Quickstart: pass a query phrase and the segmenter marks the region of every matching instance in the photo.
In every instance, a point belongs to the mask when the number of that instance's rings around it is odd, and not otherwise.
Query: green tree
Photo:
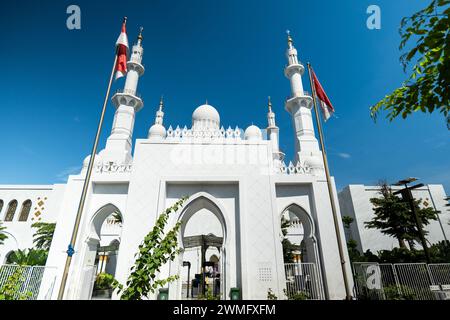
[[[157,279],[157,274],[162,266],[169,261],[173,261],[179,252],[177,237],[182,222],[177,222],[173,228],[166,230],[168,219],[171,213],[175,213],[183,204],[187,198],[185,197],[178,201],[171,207],[165,210],[158,218],[153,228],[145,237],[142,243],[139,245],[135,263],[131,268],[131,273],[124,285],[115,280],[113,286],[118,290],[121,300],[140,300],[148,296],[149,293],[153,293],[159,288],[179,278],[178,274],[164,279]]]
[[[1,246],[8,237],[5,232],[4,230],[6,230],[6,227],[2,226],[2,222],[0,220],[0,244]]]
[[[344,223],[344,229],[345,227],[348,231],[350,229],[351,225],[354,221],[354,219],[352,217],[348,216],[343,216],[342,219],[343,225]]]
[[[382,233],[395,238],[398,240],[400,248],[406,248],[405,240],[411,243],[420,239],[419,235],[419,231],[416,225],[414,216],[410,209],[410,205],[395,195],[393,193],[391,188],[386,182],[382,182],[380,186],[380,191],[381,197],[370,198],[370,202],[373,204],[374,216],[370,222],[365,222],[366,228],[377,229],[381,231]],[[414,204],[419,216],[422,221],[423,227],[429,224],[431,220],[436,220],[438,212],[431,208],[420,208],[421,200],[414,200]],[[425,236],[427,233],[425,230],[424,232]]]
[[[23,266],[44,266],[46,262],[48,254],[48,250],[38,249],[30,249],[20,250],[20,249],[13,252],[8,256],[7,260],[7,264],[15,264]]]
[[[50,248],[54,233],[56,225],[56,223],[37,222],[32,224],[32,227],[37,229],[36,233],[33,236],[33,242],[36,248],[39,249],[47,250],[47,252]]]
[[[293,251],[298,249],[298,246],[295,245],[291,243],[289,239],[286,237],[288,232],[287,229],[291,226],[291,222],[283,216],[282,215],[281,222],[281,228],[283,236],[282,244],[283,254],[283,258],[285,263],[291,263],[295,262],[294,259]]]
[[[412,72],[409,77],[402,85],[376,104],[371,107],[371,115],[375,120],[380,110],[388,111],[387,118],[391,121],[400,115],[404,118],[417,111],[427,112],[440,111],[446,118],[448,128],[450,129],[450,50],[449,46],[450,40],[449,28],[450,24],[450,0],[433,0],[430,5],[411,16],[403,18],[401,24],[399,32],[401,37],[400,50],[405,50],[407,45],[415,39],[415,45],[401,56],[400,60],[405,71],[412,64]]]
[[[357,248],[358,246],[358,242],[352,238],[350,231],[351,224],[356,220],[349,216],[343,216],[342,218],[342,222],[344,225],[345,230],[347,230],[348,237],[347,242],[347,248],[349,257],[352,262],[360,261],[361,259],[361,254]]]

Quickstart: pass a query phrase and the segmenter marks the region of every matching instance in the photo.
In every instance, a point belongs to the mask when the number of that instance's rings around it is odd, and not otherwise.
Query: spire
[[[156,113],[155,121],[155,125],[156,124],[162,125],[163,123],[164,112],[163,111],[164,104],[163,100],[163,96],[161,96],[159,104],[159,107]]]
[[[287,35],[287,39],[288,47],[286,55],[287,55],[288,61],[288,65],[299,65],[299,63],[297,55],[297,51],[293,44],[293,39],[290,34],[290,31],[288,30],[286,31]]]
[[[287,36],[288,48],[292,48],[293,46],[293,40],[290,34],[290,30],[286,30]]]
[[[268,112],[267,116],[268,122],[268,128],[276,128],[275,117],[275,115],[272,109],[271,97],[269,95],[268,100]]]
[[[140,45],[141,45],[143,38],[143,37],[142,33],[144,28],[142,27],[140,27],[139,36],[138,34],[137,40],[138,38],[137,42],[138,40],[137,44]]]
[[[163,95],[161,95],[159,106],[159,111],[161,111],[162,113],[164,105],[163,99]]]

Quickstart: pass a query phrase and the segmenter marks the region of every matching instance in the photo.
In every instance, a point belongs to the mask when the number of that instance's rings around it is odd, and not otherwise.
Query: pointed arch
[[[4,201],[0,199],[0,213],[1,213],[4,203]]]
[[[8,205],[7,211],[5,215],[4,221],[7,222],[13,221],[14,216],[17,208],[18,203],[17,200],[13,199],[15,200],[11,200]]]
[[[181,222],[181,226],[179,234],[179,243],[181,248],[183,249],[178,264],[178,271],[179,273],[183,266],[184,244],[184,236],[188,222],[195,214],[204,209],[205,209],[214,215],[220,224],[222,233],[222,241],[221,246],[214,249],[219,256],[219,269],[221,273],[219,281],[220,283],[218,287],[223,298],[225,298],[229,289],[228,284],[231,280],[227,269],[229,264],[227,254],[227,248],[230,244],[231,239],[228,234],[228,229],[230,225],[225,210],[217,199],[209,193],[203,192],[198,192],[190,197],[185,203],[182,210],[178,216],[178,221]],[[177,290],[178,294],[178,299],[181,298],[182,287],[179,281]]]
[[[191,217],[201,209],[206,209],[215,215],[219,221],[222,227],[223,245],[227,242],[227,224],[226,217],[224,213],[225,212],[223,208],[216,198],[209,194],[205,192],[200,192],[191,196],[186,202],[183,206],[183,209],[178,218],[182,223],[179,233],[181,237],[181,243],[184,248],[182,236],[184,234],[187,223]]]
[[[29,199],[23,202],[19,217],[19,221],[27,221],[28,219],[32,204],[32,201]]]
[[[121,219],[122,224],[123,222],[123,216],[121,211],[118,207],[111,203],[108,203],[99,208],[92,217],[90,223],[90,231],[89,238],[99,240],[100,238],[101,230],[103,223],[111,214],[116,213]]]
[[[281,221],[281,218],[284,213],[289,212],[293,213],[300,221],[301,222],[304,229],[304,237],[307,238],[316,238],[315,235],[315,225],[313,220],[311,216],[304,208],[299,205],[295,203],[291,203],[282,210],[280,214],[279,220]]]

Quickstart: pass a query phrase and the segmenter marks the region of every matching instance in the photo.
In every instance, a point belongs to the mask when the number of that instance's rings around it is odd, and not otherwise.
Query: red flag
[[[315,91],[315,92],[321,103],[321,107],[325,121],[327,121],[331,116],[334,112],[334,109],[329,99],[319,81],[311,67],[311,72],[312,74]]]
[[[127,71],[127,55],[129,47],[128,44],[128,40],[126,32],[126,21],[124,21],[122,27],[121,33],[118,38],[116,42],[117,53],[116,74],[115,79],[125,76],[125,75]]]

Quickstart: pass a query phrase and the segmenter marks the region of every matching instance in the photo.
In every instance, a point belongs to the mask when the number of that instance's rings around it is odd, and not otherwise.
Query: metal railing
[[[450,293],[450,263],[440,264],[412,263],[384,264],[372,263],[369,262],[365,263],[355,262],[353,265],[353,271],[355,287],[355,292],[358,299],[375,300],[437,300],[445,298],[443,293],[447,292]]]
[[[288,299],[294,299],[300,295],[310,300],[323,300],[325,297],[322,283],[317,265],[314,263],[285,263],[286,289],[285,293]]]
[[[10,283],[17,289],[14,295],[14,299],[21,299],[36,300],[38,296],[40,288],[43,275],[46,267],[42,266],[30,266],[8,265],[2,265],[0,268],[0,288],[2,288],[7,284],[9,279],[10,282],[14,280],[14,283]]]

